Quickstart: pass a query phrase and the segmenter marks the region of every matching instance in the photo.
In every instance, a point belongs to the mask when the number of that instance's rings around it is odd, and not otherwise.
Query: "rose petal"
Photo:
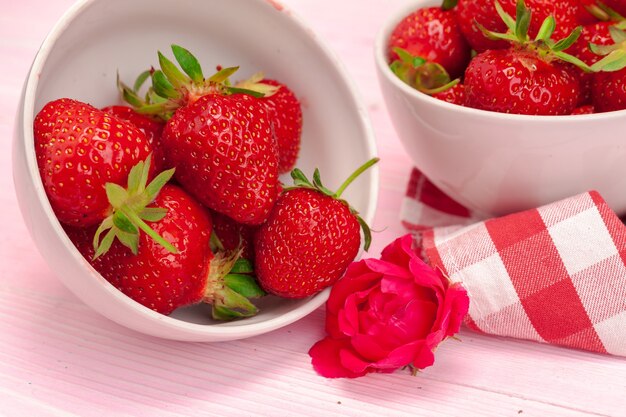
[[[371,363],[358,356],[355,351],[349,348],[345,348],[339,350],[339,356],[341,365],[351,373],[359,375],[367,373],[369,367]]]
[[[327,303],[327,310],[336,314],[343,306],[347,296],[359,291],[365,290],[377,284],[382,277],[380,274],[371,272],[366,266],[364,262],[360,262],[351,264],[352,268],[352,274],[347,273],[343,278],[333,285]]]
[[[308,353],[310,354],[312,366],[319,375],[329,378],[338,378],[342,377],[353,378],[359,377],[364,375],[368,372],[355,372],[348,369],[343,366],[340,359],[340,352],[344,349],[349,347],[349,338],[337,339],[325,338],[312,346]]]
[[[419,340],[398,347],[390,352],[386,358],[376,362],[371,366],[377,369],[398,369],[412,363],[418,362],[421,364],[427,363],[430,359],[430,366],[434,361],[434,357],[430,351],[427,349],[424,340]],[[430,352],[430,356],[426,353]]]
[[[365,259],[364,261],[367,265],[370,270],[378,273],[385,276],[392,276],[400,278],[409,279],[413,278],[408,268],[388,262],[376,259]]]
[[[418,285],[430,288],[444,289],[443,277],[441,273],[431,267],[422,260],[416,256],[414,256],[409,263],[408,268],[414,278],[414,282]]]
[[[414,354],[414,358],[412,362],[413,366],[420,370],[433,365],[435,360],[434,354],[432,349],[425,343],[423,343],[415,350]]]
[[[407,234],[397,239],[384,248],[381,255],[381,259],[387,262],[405,267],[407,270],[408,263],[413,253],[412,245],[413,239],[411,235]]]
[[[463,321],[468,312],[470,300],[465,289],[459,284],[455,284],[450,287],[446,294],[444,306],[441,308],[445,313],[441,323],[441,328],[445,333],[446,336],[452,336],[458,332]]]
[[[379,344],[376,338],[363,334],[359,334],[351,337],[351,345],[358,354],[366,360],[373,362],[381,360],[385,358],[389,351]]]

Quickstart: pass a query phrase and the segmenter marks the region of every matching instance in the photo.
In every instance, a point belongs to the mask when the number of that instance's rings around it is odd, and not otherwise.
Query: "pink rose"
[[[442,341],[458,332],[462,321],[468,311],[469,299],[464,288],[457,284],[452,284],[440,270],[435,270],[423,262],[412,249],[412,237],[407,235],[394,241],[383,250],[381,259],[365,259],[351,264],[343,278],[333,287],[327,304],[326,329],[329,336],[316,343],[309,351],[314,369],[321,375],[327,377],[359,377],[371,372],[391,372],[408,365],[416,369],[422,369],[434,363],[434,350]]]

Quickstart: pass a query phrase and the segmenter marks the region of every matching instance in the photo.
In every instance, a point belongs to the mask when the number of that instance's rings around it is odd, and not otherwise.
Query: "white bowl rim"
[[[109,283],[103,280],[109,294],[120,302],[128,304],[139,314],[150,320],[168,328],[183,330],[190,336],[215,336],[214,340],[231,340],[259,335],[283,327],[304,317],[325,303],[330,293],[329,287],[298,307],[276,317],[260,322],[230,326],[226,323],[204,324],[190,322],[158,313],[136,302],[122,293]],[[25,83],[22,103],[18,110],[22,115],[22,126],[25,142],[33,143],[33,129],[35,94],[38,88],[39,74],[51,51],[52,47],[71,22],[93,3],[100,0],[79,0],[64,13],[48,33],[34,59]],[[332,64],[341,80],[345,84],[364,131],[363,143],[366,147],[367,154],[373,157],[377,155],[377,149],[374,131],[366,108],[354,81],[350,78],[344,65],[324,40],[317,36],[299,15],[276,0],[252,0],[271,5],[282,12],[310,37],[314,38],[316,45]],[[31,177],[30,183],[35,187],[36,195],[57,235],[61,237],[75,261],[84,262],[83,258],[67,236],[53,212],[44,190],[38,171],[34,147],[28,147],[25,151],[29,173]],[[369,197],[364,218],[369,224],[373,221],[376,210],[379,188],[379,168],[377,164],[370,169],[371,181],[369,185]],[[85,262],[94,274],[98,274],[96,270]]]
[[[406,16],[420,7],[429,7],[432,2],[436,6],[433,0],[412,0],[398,8],[387,18],[379,29],[375,38],[374,51],[376,64],[380,72],[397,88],[414,98],[450,111],[456,111],[477,117],[491,117],[500,121],[507,121],[516,122],[534,120],[546,123],[560,123],[565,120],[569,121],[594,120],[602,120],[618,118],[623,118],[626,114],[626,110],[590,114],[570,115],[530,115],[494,112],[458,105],[434,98],[411,87],[402,81],[390,70],[386,57],[387,41],[395,26]]]

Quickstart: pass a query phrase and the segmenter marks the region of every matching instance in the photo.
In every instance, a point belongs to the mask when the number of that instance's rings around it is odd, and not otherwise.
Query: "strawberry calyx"
[[[129,174],[126,188],[111,182],[105,184],[105,189],[111,208],[110,214],[105,218],[96,231],[93,239],[94,255],[94,260],[108,251],[116,238],[136,256],[138,252],[140,230],[145,233],[171,253],[177,253],[177,249],[170,243],[153,230],[147,223],[160,221],[167,215],[167,209],[158,207],[149,207],[165,184],[171,179],[174,173],[174,169],[163,171],[148,184],[151,160],[150,154],[145,161],[141,161],[132,168]]]
[[[574,65],[586,72],[592,72],[591,68],[584,62],[578,58],[565,52],[564,51],[573,45],[580,36],[582,31],[582,26],[578,26],[566,37],[557,41],[551,39],[556,27],[556,21],[553,15],[548,16],[543,22],[537,34],[534,39],[530,38],[528,33],[532,16],[532,11],[528,8],[523,0],[518,0],[516,4],[516,17],[514,18],[507,13],[503,8],[500,3],[496,0],[495,5],[498,14],[509,30],[505,33],[492,32],[476,21],[474,22],[487,38],[493,40],[503,40],[509,42],[516,47],[522,49],[534,52],[544,60],[550,62],[556,60],[563,61]]]
[[[311,182],[300,169],[296,168],[291,171],[291,176],[294,182],[293,186],[283,188],[283,192],[299,188],[304,188],[316,191],[335,199],[343,203],[349,208],[351,213],[355,216],[361,227],[364,237],[364,248],[367,252],[371,244],[372,237],[369,225],[360,217],[358,212],[345,200],[340,198],[347,187],[366,170],[378,162],[379,158],[376,157],[369,160],[354,171],[340,186],[337,191],[333,191],[327,188],[322,184],[319,169],[314,169],[313,180]]]
[[[220,68],[216,73],[206,79],[200,64],[196,57],[188,50],[178,45],[170,45],[178,66],[158,50],[158,57],[160,69],[150,69],[149,74],[152,84],[148,92],[148,99],[141,100],[136,89],[124,88],[121,96],[139,113],[157,116],[167,121],[176,109],[191,104],[204,95],[213,94],[229,95],[239,93],[248,94],[258,98],[270,95],[275,91],[274,87],[266,84],[249,82],[242,86],[232,86],[229,79],[240,67],[234,67]]]
[[[611,72],[618,71],[626,67],[626,31],[623,30],[626,28],[626,22],[623,22],[616,25],[609,27],[609,32],[614,42],[614,45],[602,45],[590,44],[589,46],[592,52],[598,55],[605,56],[594,64],[590,67],[595,71]]]
[[[584,5],[585,9],[593,16],[597,19],[601,21],[614,21],[618,22],[624,20],[624,17],[614,10],[600,1],[596,1]]]
[[[248,298],[258,298],[266,295],[256,281],[252,264],[247,260],[240,257],[242,252],[242,248],[229,252],[217,252],[215,256],[210,263],[202,301],[212,305],[212,318],[218,320],[229,320],[253,316],[259,312],[258,308],[250,302]]]
[[[391,71],[405,83],[421,92],[431,95],[447,90],[460,82],[460,79],[450,80],[450,77],[444,67],[437,63],[429,61],[421,57],[413,55],[403,48],[395,47],[392,50],[398,55],[399,59],[394,60],[390,65]]]

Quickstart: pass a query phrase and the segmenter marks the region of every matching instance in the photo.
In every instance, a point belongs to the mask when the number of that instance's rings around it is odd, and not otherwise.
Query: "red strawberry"
[[[616,26],[610,26],[609,29],[613,44],[609,45],[602,45],[592,44],[591,48],[596,54],[605,56],[591,67],[597,72],[593,73],[591,92],[592,90],[592,101],[596,112],[601,112],[614,111],[626,109],[626,31],[620,29]]]
[[[163,314],[169,314],[177,308],[203,302],[212,303],[217,311],[216,318],[232,318],[222,317],[224,309],[236,309],[235,314],[253,315],[258,310],[247,301],[243,301],[235,295],[225,282],[229,279],[224,276],[218,264],[224,260],[213,256],[209,246],[209,240],[211,232],[211,218],[203,207],[179,187],[172,185],[165,185],[150,208],[154,210],[166,210],[167,214],[158,222],[153,223],[153,227],[156,232],[166,237],[179,249],[175,255],[144,235],[139,238],[138,252],[135,256],[125,247],[118,242],[113,242],[108,252],[95,258],[92,242],[93,230],[89,229],[66,228],[68,235],[81,253],[105,279],[129,297],[149,308]],[[234,261],[230,260],[222,268],[230,269]],[[262,295],[257,287],[258,295]],[[242,280],[238,275],[235,279]]]
[[[597,112],[604,112],[622,110],[626,109],[626,68],[617,71],[607,72],[601,72],[594,74],[592,85],[592,98],[594,107]]]
[[[261,73],[255,75],[248,80],[237,84],[237,87],[254,89],[258,84],[273,86],[277,88],[273,94],[262,98],[262,101],[267,108],[277,141],[279,158],[279,173],[284,173],[289,172],[294,168],[299,154],[303,122],[301,104],[295,94],[285,85],[275,80],[263,78]]]
[[[241,247],[242,251],[241,258],[252,260],[254,256],[253,239],[256,231],[256,227],[249,226],[242,224],[236,222],[229,217],[214,211],[212,212],[213,226],[213,232],[219,240],[223,250],[229,251],[234,251]]]
[[[458,22],[461,30],[472,48],[479,52],[491,49],[501,49],[509,47],[506,42],[488,39],[484,36],[477,23],[489,30],[495,32],[506,32],[507,26],[497,13],[494,0],[459,0],[456,9]],[[581,6],[578,0],[526,0],[526,6],[532,11],[533,17],[528,33],[533,37],[537,34],[543,21],[550,15],[554,17],[557,24],[554,34],[556,39],[564,38],[578,26],[578,17],[581,12]],[[504,11],[510,15],[516,16],[516,0],[501,0],[500,3]]]
[[[506,34],[486,31],[490,38],[508,41],[515,45],[511,49],[489,50],[479,54],[471,61],[465,73],[466,105],[480,109],[506,113],[541,115],[561,115],[570,114],[580,101],[580,79],[577,68],[568,62],[574,62],[582,68],[588,68],[584,63],[574,57],[563,52],[576,41],[579,31],[575,31],[564,40],[556,43],[550,40],[554,27],[554,19],[550,17],[541,25],[544,29],[537,39],[531,41],[526,31],[530,17],[530,11],[522,6],[524,2],[520,0],[519,20],[515,21],[509,16],[505,16],[516,30]]]
[[[152,89],[162,99],[137,109],[142,113],[155,113],[168,120],[162,136],[162,144],[165,152],[167,164],[176,168],[176,178],[183,187],[203,204],[244,224],[257,225],[265,220],[277,197],[278,169],[277,144],[268,113],[260,97],[276,92],[277,87],[260,83],[245,89],[229,86],[228,79],[238,68],[224,68],[206,80],[197,59],[186,49],[173,45],[172,50],[185,75],[175,64],[159,53],[159,59],[162,70],[152,72]],[[137,93],[123,86],[124,97],[134,98]]]
[[[409,54],[420,57],[429,62],[437,63],[444,67],[453,79],[461,75],[470,58],[470,48],[460,30],[454,11],[444,10],[440,7],[431,7],[419,9],[403,19],[395,28],[391,35],[389,42],[389,50],[390,62],[398,59],[398,55],[393,51],[396,47],[406,50]]]
[[[450,88],[441,92],[432,95],[434,98],[454,104],[461,105],[461,106],[465,105],[465,87],[462,83],[458,83]]]
[[[560,62],[547,62],[532,52],[513,49],[506,50],[492,50],[481,53],[472,60],[466,71],[465,81],[466,89],[466,106],[474,108],[505,113],[544,115],[559,115],[570,114],[580,100],[580,79],[571,66]]]
[[[161,142],[161,137],[164,126],[164,121],[137,113],[133,108],[127,106],[115,105],[106,107],[101,110],[115,116],[120,119],[125,120],[129,122],[141,130],[146,136],[153,150],[153,161],[157,172],[161,171],[165,166],[164,157]]]
[[[176,168],[176,178],[185,189],[210,208],[226,215],[241,223],[253,225],[262,223],[267,217],[277,197],[278,167],[276,146],[266,109],[256,98],[243,94],[227,96],[212,94],[199,98],[195,103],[179,109],[168,122],[163,133],[162,141],[169,163]]]
[[[580,59],[587,64],[591,65],[598,61],[601,57],[591,51],[588,44],[608,45],[614,43],[609,32],[609,27],[615,24],[612,22],[599,22],[594,24],[583,27],[580,37],[574,45],[569,49],[570,53]],[[582,98],[581,103],[586,103],[590,101],[591,97],[591,87],[593,75],[591,72],[587,74],[582,74],[581,86],[582,90]]]
[[[125,184],[131,168],[151,154],[152,148],[144,133],[131,124],[110,115],[87,104],[65,98],[47,103],[36,117],[34,123],[35,148],[39,170],[45,190],[55,214],[62,223],[75,226],[89,226],[100,222],[111,213],[112,209],[105,191],[105,183],[109,182]]]
[[[290,188],[280,196],[267,221],[259,229],[255,237],[255,270],[260,284],[267,292],[287,298],[303,298],[314,294],[331,285],[339,279],[356,256],[360,246],[360,224],[365,232],[365,247],[367,251],[371,237],[367,226],[340,196],[345,187],[367,168],[377,162],[376,158],[360,167],[335,193],[322,186],[317,169],[312,183],[297,169],[291,172],[297,188]]]

